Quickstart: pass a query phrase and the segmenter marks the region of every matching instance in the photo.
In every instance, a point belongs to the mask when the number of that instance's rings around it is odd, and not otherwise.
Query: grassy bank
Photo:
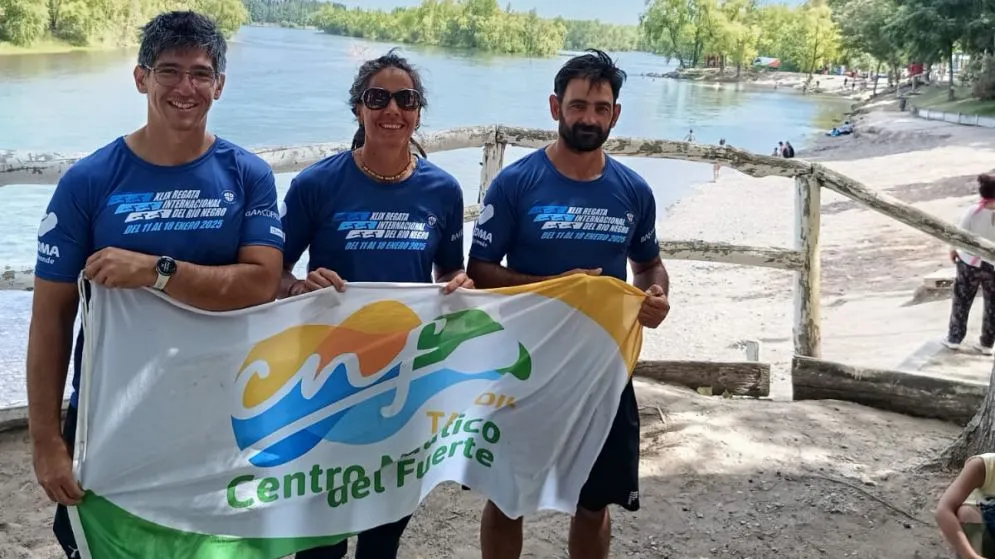
[[[36,42],[29,46],[18,46],[6,42],[0,41],[0,56],[9,55],[50,54],[59,54],[77,51],[100,50],[108,47],[96,46],[76,46],[64,41],[52,38],[46,38]]]
[[[911,103],[917,107],[936,110],[951,113],[960,113],[970,115],[995,116],[995,100],[980,100],[972,96],[971,88],[967,86],[955,87],[955,101],[948,101],[948,88],[944,85],[922,88],[922,93],[910,99]]]

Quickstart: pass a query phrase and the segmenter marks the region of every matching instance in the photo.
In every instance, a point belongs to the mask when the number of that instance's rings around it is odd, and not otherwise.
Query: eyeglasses
[[[185,75],[189,75],[191,83],[195,88],[204,89],[211,87],[216,82],[217,74],[215,71],[203,68],[186,71],[173,67],[162,67],[154,68],[145,66],[145,69],[150,72],[158,83],[165,87],[174,87],[180,83]]]
[[[382,88],[373,87],[364,91],[361,98],[364,105],[371,110],[381,110],[387,107],[392,99],[396,100],[398,108],[407,111],[413,111],[418,109],[421,105],[421,95],[417,90],[411,89],[403,89],[393,92],[387,90]]]

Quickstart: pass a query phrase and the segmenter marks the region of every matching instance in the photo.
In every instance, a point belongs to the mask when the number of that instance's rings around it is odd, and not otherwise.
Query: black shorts
[[[53,531],[67,558],[78,559],[79,555],[78,549],[70,521],[67,508],[60,504],[56,508],[53,524]],[[77,423],[78,411],[75,407],[69,406],[65,416],[62,435],[69,448],[70,454],[74,452]]]
[[[578,505],[590,511],[599,511],[612,504],[620,506],[630,511],[636,511],[640,508],[639,491],[640,427],[638,407],[631,379],[623,390],[618,410],[608,436],[587,480],[581,490]]]
[[[634,512],[640,509],[639,491],[640,423],[637,403],[631,379],[623,390],[618,410],[607,438],[580,493],[578,506],[590,511],[597,512],[613,504]],[[465,490],[472,490],[466,486],[461,486]]]

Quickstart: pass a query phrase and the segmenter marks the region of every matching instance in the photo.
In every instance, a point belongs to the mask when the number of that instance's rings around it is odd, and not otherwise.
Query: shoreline
[[[723,73],[716,68],[677,69],[664,73],[645,73],[641,76],[657,79],[670,79],[713,84],[732,84],[763,88],[799,90],[806,94],[829,94],[851,99],[857,102],[865,102],[872,97],[873,85],[869,81],[866,88],[850,89],[844,87],[844,83],[849,83],[848,77],[830,74],[812,74],[813,86],[806,91],[805,85],[808,81],[808,74],[799,72],[769,71],[760,71],[744,68],[738,78],[734,67],[727,67]],[[886,87],[879,80],[878,95],[885,91]]]
[[[66,41],[50,38],[46,38],[35,43],[29,46],[18,46],[11,43],[4,42],[0,42],[0,57],[13,56],[49,55],[68,54],[76,52],[87,52],[108,51],[115,50],[122,47],[107,45],[89,45],[85,46],[73,45]]]
[[[915,291],[930,272],[951,268],[942,242],[865,208],[825,188],[822,192],[822,318],[823,358],[854,365],[890,369],[899,368],[920,346],[945,334],[950,299],[910,305]],[[819,162],[864,183],[873,190],[888,194],[955,224],[964,208],[976,195],[973,177],[992,168],[994,131],[921,119],[897,109],[897,101],[889,95],[880,96],[851,109],[857,132],[850,136],[816,138],[797,158]],[[793,301],[793,272],[688,261],[667,261],[671,271],[674,309],[661,329],[647,333],[642,359],[740,359],[744,340],[761,341],[761,361],[772,363],[772,398],[790,399],[790,369]],[[660,224],[667,237],[789,248],[793,245],[794,196],[791,180],[771,177],[757,180],[724,167],[718,182],[693,185],[691,193],[669,207]],[[942,363],[961,374],[987,383],[991,362],[979,358],[960,364]],[[972,312],[969,336],[977,335],[981,311]],[[944,369],[934,362],[923,369]],[[717,346],[717,330],[726,341]]]

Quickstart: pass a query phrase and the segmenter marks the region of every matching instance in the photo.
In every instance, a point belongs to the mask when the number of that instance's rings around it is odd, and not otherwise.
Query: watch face
[[[156,267],[158,273],[165,276],[170,276],[174,274],[176,269],[176,264],[174,260],[167,257],[163,257],[158,260]]]

